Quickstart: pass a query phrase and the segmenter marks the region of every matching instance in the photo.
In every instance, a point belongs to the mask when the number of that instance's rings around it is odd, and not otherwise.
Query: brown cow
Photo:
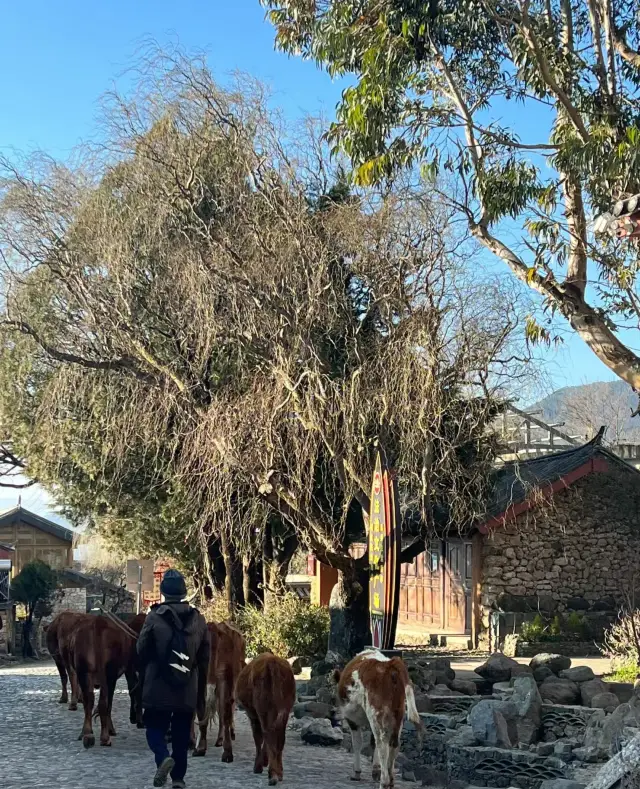
[[[235,737],[234,725],[235,689],[238,677],[245,665],[245,641],[241,633],[229,624],[208,623],[211,643],[210,660],[207,679],[205,710],[199,710],[196,724],[200,730],[193,756],[204,756],[207,749],[207,730],[210,723],[218,716],[219,726],[216,747],[223,746],[222,762],[233,763],[232,741]]]
[[[78,696],[78,688],[76,676],[70,663],[69,645],[71,636],[76,626],[90,615],[69,611],[65,611],[57,615],[46,630],[46,644],[59,672],[62,688],[62,693],[58,703],[69,703],[69,710],[77,710]],[[68,698],[67,683],[68,678],[71,686],[71,702]]]
[[[122,674],[126,674],[131,700],[131,716],[134,720],[133,710],[136,705],[136,690],[137,680],[135,668],[136,662],[135,639],[104,616],[88,616],[76,625],[69,640],[70,667],[75,671],[82,698],[85,716],[80,738],[87,749],[95,744],[92,723],[95,687],[100,689],[97,713],[101,723],[100,745],[111,746],[111,736],[116,734],[111,717],[111,709],[117,680]],[[129,626],[138,633],[145,615],[139,615]]]
[[[287,724],[296,698],[296,687],[293,672],[288,662],[271,654],[263,654],[254,659],[240,674],[237,684],[237,696],[250,721],[256,749],[254,773],[261,774],[265,766],[268,766],[269,786],[283,780],[282,754],[285,742]]]
[[[360,755],[362,746],[362,730],[370,730],[373,735],[375,746],[373,758],[373,780],[380,780],[380,789],[391,789],[394,785],[394,767],[405,710],[405,700],[409,720],[421,729],[421,720],[416,708],[413,688],[404,662],[398,656],[390,659],[377,650],[369,648],[348,663],[342,674],[335,672],[338,683],[338,700],[342,717],[346,720],[352,732],[354,760],[354,773],[351,780],[359,781],[361,777]]]

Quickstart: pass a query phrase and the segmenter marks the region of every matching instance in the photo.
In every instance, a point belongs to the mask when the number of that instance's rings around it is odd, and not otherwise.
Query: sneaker
[[[166,757],[157,769],[153,781],[153,787],[160,787],[164,786],[171,771],[175,765],[174,759]]]
[[[184,781],[182,780],[174,780],[172,784],[172,789],[185,789],[186,785]]]

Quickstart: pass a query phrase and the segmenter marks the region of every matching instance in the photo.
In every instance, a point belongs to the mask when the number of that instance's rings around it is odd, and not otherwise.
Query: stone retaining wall
[[[601,657],[602,653],[598,647],[594,642],[585,642],[581,641],[571,642],[526,642],[518,639],[515,649],[515,657],[533,657],[542,652],[551,652],[570,657],[586,657],[588,656]]]

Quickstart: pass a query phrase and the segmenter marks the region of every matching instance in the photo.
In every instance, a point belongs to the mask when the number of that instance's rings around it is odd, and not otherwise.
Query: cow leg
[[[390,762],[391,750],[388,742],[382,740],[378,742],[378,748],[380,764],[380,785],[381,789],[392,789],[394,782],[394,777],[390,769]]]
[[[376,781],[380,780],[381,774],[380,756],[378,747],[377,743],[373,734],[371,736],[373,752],[372,761],[372,780]]]
[[[117,678],[107,665],[104,677],[101,679],[100,688],[100,693],[98,705],[98,712],[100,719],[101,726],[100,745],[104,747],[110,747],[112,743],[111,740],[111,730],[112,726],[111,717],[111,707]]]
[[[71,696],[68,709],[75,712],[78,708],[78,702],[85,704],[84,703],[82,698],[80,698],[80,691],[78,677],[76,672],[73,666],[69,666],[69,678],[71,689]]]
[[[222,741],[223,753],[221,759],[223,763],[233,763],[233,756],[231,734],[231,730],[233,723],[233,711],[234,701],[232,695],[232,689],[229,682],[225,682],[218,686],[219,696],[219,703],[218,712],[220,719],[220,724],[219,741],[222,734]]]
[[[77,681],[82,692],[82,700],[84,711],[84,721],[82,731],[79,739],[81,739],[85,748],[89,748],[95,746],[95,738],[92,726],[92,721],[94,702],[95,701],[94,694],[93,682],[87,669],[83,667],[78,672],[77,677]]]
[[[354,760],[354,769],[350,780],[357,781],[361,781],[361,761],[362,739],[362,732],[360,728],[349,723],[352,735],[352,744]]]
[[[137,725],[138,728],[143,728],[142,713],[140,701],[139,687],[141,681],[137,673],[133,668],[129,668],[125,673],[125,677],[127,684],[128,691],[130,699],[130,713],[129,717],[131,725]]]
[[[282,747],[284,744],[284,732],[280,732],[278,722],[276,722],[276,725],[264,732],[264,740],[266,748],[268,760],[268,774],[269,778],[268,782],[269,786],[275,786],[278,782],[282,780],[282,769],[281,765]]]
[[[60,654],[54,654],[53,657],[60,677],[62,690],[59,702],[60,704],[64,704],[68,703],[68,696],[67,687],[68,677],[65,665]]]
[[[256,774],[262,774],[264,766],[264,740],[262,728],[258,718],[250,715],[249,717],[256,750],[253,772]]]

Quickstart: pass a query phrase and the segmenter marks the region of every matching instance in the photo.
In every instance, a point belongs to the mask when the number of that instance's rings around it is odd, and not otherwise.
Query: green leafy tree
[[[40,560],[34,560],[24,566],[20,572],[11,582],[11,599],[15,602],[22,604],[25,608],[27,613],[27,620],[30,624],[36,611],[40,618],[50,612],[51,603],[57,586],[57,574],[48,564]]]
[[[352,158],[357,181],[367,184],[392,179],[400,168],[419,168],[424,178],[446,184],[444,191],[479,243],[505,263],[516,277],[541,296],[546,312],[561,315],[609,370],[640,391],[640,358],[637,353],[640,310],[637,244],[594,235],[590,228],[590,217],[609,208],[614,200],[640,192],[640,20],[635,3],[624,0],[390,0],[262,0],[277,31],[277,46],[323,64],[332,75],[353,75],[355,82],[344,91],[330,139]],[[550,328],[531,319],[527,328],[530,339],[550,341]],[[522,231],[521,243],[512,242],[514,226]]]

